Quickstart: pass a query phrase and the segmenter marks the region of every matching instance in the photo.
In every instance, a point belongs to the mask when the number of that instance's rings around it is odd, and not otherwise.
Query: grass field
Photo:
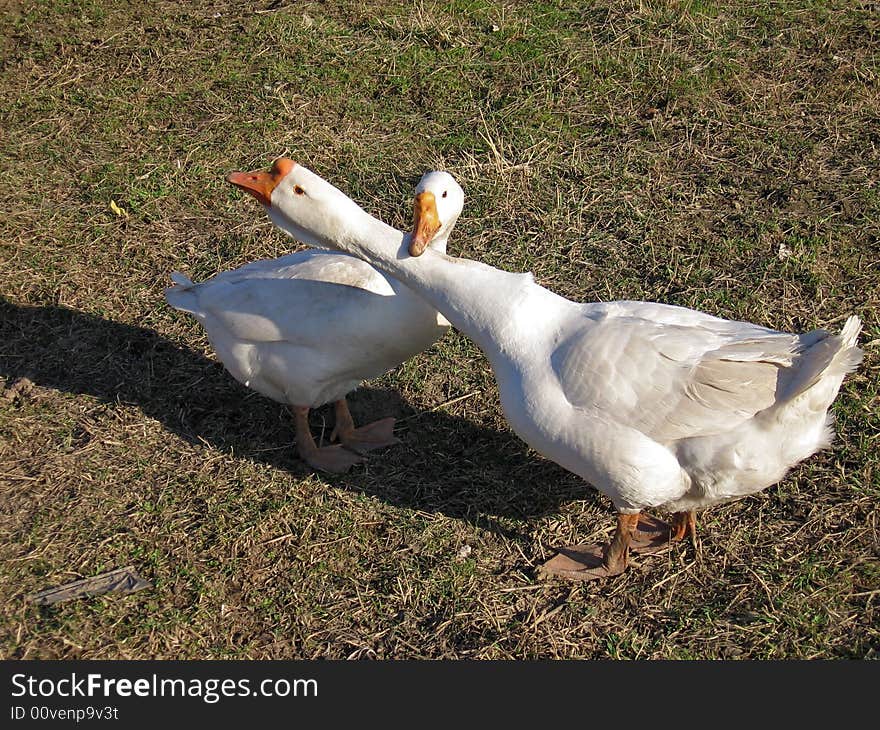
[[[880,471],[877,464],[880,429],[880,13],[875,2],[794,0],[778,2],[623,1],[518,3],[471,0],[425,3],[34,1],[5,3],[0,23],[0,421],[0,653],[8,658],[875,658],[880,650]],[[350,397],[354,417],[395,415],[402,444],[378,453],[343,477],[312,474],[295,455],[292,420],[283,407],[239,386],[215,359],[199,325],[163,302],[170,270],[199,280],[249,261],[288,252],[293,242],[274,228],[257,204],[223,181],[230,170],[264,167],[282,153],[308,165],[391,225],[408,225],[412,187],[426,169],[448,168],[464,187],[468,199],[449,251],[509,270],[532,270],[541,284],[573,300],[649,299],[784,329],[838,328],[851,312],[864,318],[864,364],[845,383],[836,404],[838,442],[759,496],[709,510],[700,517],[701,543],[643,559],[618,580],[585,584],[539,581],[534,568],[560,545],[609,535],[615,522],[609,500],[530,450],[506,428],[490,367],[478,349],[458,332]],[[148,590],[34,607],[28,593],[130,564],[153,584]],[[328,408],[312,413],[315,433],[333,418]]]

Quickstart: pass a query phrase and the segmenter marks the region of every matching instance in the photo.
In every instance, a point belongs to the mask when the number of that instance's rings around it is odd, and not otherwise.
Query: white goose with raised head
[[[531,274],[509,273],[472,260],[451,257],[426,245],[437,226],[437,196],[421,194],[416,199],[414,233],[408,236],[373,218],[339,190],[303,166],[285,160],[284,172],[273,186],[267,207],[272,220],[304,243],[354,254],[406,284],[479,346],[493,367],[505,416],[518,436],[540,453],[589,482],[612,500],[618,512],[617,528],[610,544],[569,547],[543,566],[543,572],[583,580],[622,573],[630,550],[651,550],[664,541],[695,534],[695,510],[758,492],[782,479],[790,467],[831,443],[833,420],[829,410],[845,375],[857,367],[862,354],[856,343],[861,325],[858,316],[849,317],[838,335],[820,329],[803,334],[788,334],[745,322],[729,321],[683,307],[643,302],[576,303],[539,286]],[[671,526],[640,514],[651,507],[674,513]]]

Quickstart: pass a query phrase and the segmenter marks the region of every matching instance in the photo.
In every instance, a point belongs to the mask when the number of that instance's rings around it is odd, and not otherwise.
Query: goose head
[[[310,246],[335,249],[368,214],[344,193],[307,168],[287,158],[275,159],[271,169],[246,172],[233,172],[226,180],[255,197],[265,208],[272,222],[296,239]],[[421,254],[428,245],[445,253],[446,242],[463,208],[464,193],[449,173],[436,171],[424,174],[416,189],[414,225],[411,248]]]
[[[296,239],[310,246],[322,248],[337,248],[333,244],[345,230],[366,213],[346,195],[325,180],[291,159],[281,157],[275,160],[270,169],[231,173],[226,180],[255,197],[266,209],[267,213],[274,224]]]
[[[429,246],[445,253],[447,239],[463,209],[464,201],[464,192],[452,176],[446,171],[432,171],[424,174],[415,188],[413,230],[409,246],[409,255],[418,256]]]

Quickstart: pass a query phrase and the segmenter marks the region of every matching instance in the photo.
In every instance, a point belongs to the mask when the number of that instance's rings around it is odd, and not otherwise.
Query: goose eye
[[[295,185],[293,189],[296,195],[303,195],[305,194],[305,190],[301,187],[299,185]]]
[[[444,191],[442,194],[441,198],[446,198],[448,194],[448,191]]]

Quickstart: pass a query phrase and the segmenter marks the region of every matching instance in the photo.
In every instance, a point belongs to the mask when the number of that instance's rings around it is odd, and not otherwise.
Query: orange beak
[[[441,226],[437,211],[435,195],[430,192],[422,192],[415,197],[414,204],[413,232],[409,247],[410,255],[416,257],[421,255]]]
[[[271,207],[271,193],[278,184],[293,168],[297,164],[292,160],[283,157],[275,160],[269,171],[235,172],[227,176],[227,181],[233,184],[254,196],[262,204],[267,207]]]

